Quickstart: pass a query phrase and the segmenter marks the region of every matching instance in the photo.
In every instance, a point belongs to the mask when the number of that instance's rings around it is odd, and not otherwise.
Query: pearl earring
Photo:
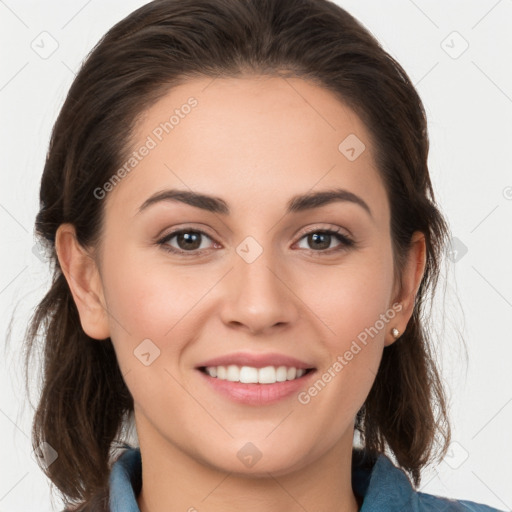
[[[391,331],[392,334],[395,339],[398,339],[400,335],[400,331],[396,328],[393,328]]]

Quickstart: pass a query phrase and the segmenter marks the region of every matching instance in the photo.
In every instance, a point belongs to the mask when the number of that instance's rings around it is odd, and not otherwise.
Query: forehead
[[[383,185],[374,163],[373,149],[368,131],[359,117],[330,91],[303,79],[249,75],[237,78],[195,78],[172,89],[140,117],[134,133],[132,149],[137,155],[122,180],[111,193],[110,203],[116,202],[116,196],[122,196],[124,204],[134,206],[137,201],[159,189],[178,187],[227,198],[229,203],[238,201],[248,207],[248,200],[261,207],[265,203],[285,203],[289,197],[319,188],[342,187],[362,195],[377,208],[386,208]]]

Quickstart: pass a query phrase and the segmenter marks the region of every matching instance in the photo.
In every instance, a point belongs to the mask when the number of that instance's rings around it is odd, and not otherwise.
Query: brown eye
[[[354,241],[339,232],[330,230],[316,230],[305,234],[301,239],[301,241],[305,239],[307,247],[301,247],[315,252],[324,253],[330,253],[346,249],[355,245]],[[330,245],[335,241],[339,242],[333,246]]]
[[[332,235],[325,233],[315,233],[307,235],[307,239],[309,244],[315,249],[328,249],[331,243],[332,239]]]
[[[196,232],[183,232],[176,235],[177,246],[178,245],[180,249],[187,250],[195,250],[200,248],[201,242],[201,234]]]
[[[207,243],[204,243],[204,239],[212,240],[211,238],[203,232],[198,230],[183,229],[181,230],[172,232],[159,241],[157,242],[167,251],[175,253],[196,253],[209,248]]]

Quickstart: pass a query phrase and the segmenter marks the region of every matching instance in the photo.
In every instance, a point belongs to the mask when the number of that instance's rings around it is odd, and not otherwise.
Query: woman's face
[[[204,464],[233,472],[281,474],[297,469],[352,443],[354,419],[374,381],[384,347],[392,342],[391,327],[405,328],[407,322],[395,300],[389,206],[383,183],[375,166],[369,134],[359,118],[329,92],[304,80],[249,76],[237,79],[195,79],[172,90],[141,117],[132,149],[135,153],[120,173],[96,195],[105,203],[105,225],[102,239],[99,294],[106,310],[105,327],[113,342],[123,376],[134,400],[139,443],[164,453],[177,450]],[[240,372],[244,379],[293,379],[275,383],[236,383],[224,379],[238,376],[237,368],[216,369],[218,377],[209,376],[199,368],[215,358],[210,366],[248,366]],[[314,196],[326,191],[341,193],[330,201]],[[291,367],[312,369],[297,380]],[[182,192],[192,200],[171,199],[171,190]]]

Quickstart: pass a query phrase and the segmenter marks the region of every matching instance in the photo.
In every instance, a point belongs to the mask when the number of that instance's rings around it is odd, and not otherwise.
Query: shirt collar
[[[116,461],[112,467],[109,479],[110,496],[109,501],[111,512],[140,512],[136,498],[142,487],[142,466],[140,448],[127,448]]]
[[[360,512],[368,512],[402,510],[415,511],[417,507],[416,500],[418,495],[414,490],[410,481],[404,472],[393,464],[385,454],[371,455],[361,449],[354,448],[352,459],[352,486],[355,494],[364,497],[363,505]]]

